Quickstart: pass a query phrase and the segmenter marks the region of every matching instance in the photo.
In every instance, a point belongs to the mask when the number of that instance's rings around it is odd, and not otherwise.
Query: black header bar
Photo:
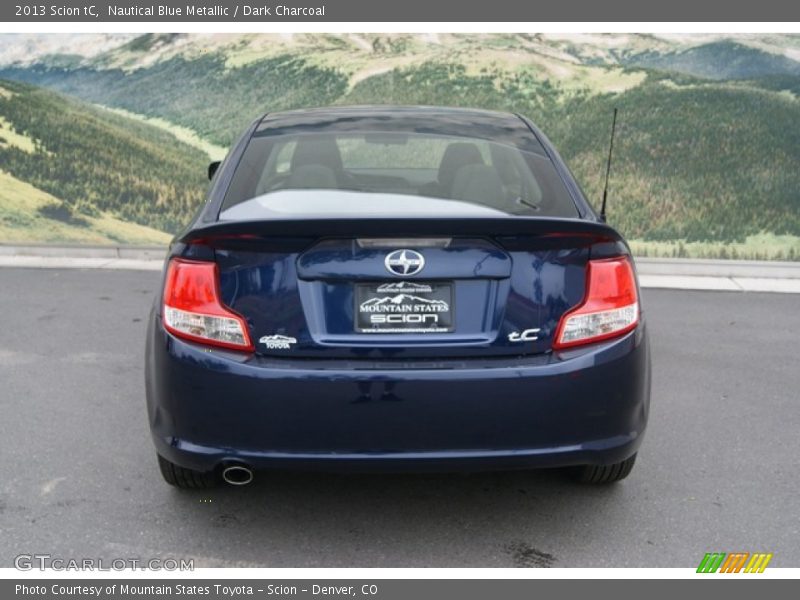
[[[650,2],[642,0],[313,0],[285,0],[279,3],[268,0],[220,0],[216,2],[185,0],[134,1],[120,0],[83,0],[37,1],[12,0],[0,2],[0,22],[225,22],[261,23],[344,22],[778,22],[783,23],[800,21],[800,3],[783,0],[760,0],[756,3],[739,0],[676,0]]]

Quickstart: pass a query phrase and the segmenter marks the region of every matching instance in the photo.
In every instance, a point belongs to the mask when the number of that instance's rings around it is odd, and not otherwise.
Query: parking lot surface
[[[65,558],[193,558],[196,566],[339,567],[695,567],[706,551],[774,552],[771,566],[800,567],[800,359],[800,303],[795,295],[645,289],[643,301],[651,332],[654,379],[650,425],[632,477],[615,486],[598,488],[576,485],[555,471],[448,475],[346,475],[291,473],[259,474],[251,486],[200,492],[177,491],[161,481],[148,431],[143,386],[144,328],[159,276],[157,272],[0,269],[0,559],[0,566],[11,567],[18,554],[46,553]]]

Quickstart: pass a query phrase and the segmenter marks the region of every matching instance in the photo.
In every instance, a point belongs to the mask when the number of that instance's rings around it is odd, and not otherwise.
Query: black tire
[[[621,462],[610,465],[585,465],[576,469],[576,475],[579,482],[590,484],[608,484],[620,481],[626,478],[632,471],[636,458],[635,454]]]
[[[181,489],[207,489],[215,487],[218,483],[218,478],[214,472],[202,472],[181,467],[167,460],[161,456],[157,455],[160,472],[167,483]]]

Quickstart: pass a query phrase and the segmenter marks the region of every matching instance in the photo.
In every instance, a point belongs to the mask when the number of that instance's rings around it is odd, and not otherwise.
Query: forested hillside
[[[755,48],[731,41],[705,44],[684,50],[665,53],[645,52],[631,57],[625,61],[627,64],[670,72],[682,73],[704,78],[717,80],[757,78],[778,75],[787,75],[800,76],[800,62]]]
[[[471,36],[354,35],[231,36],[151,35],[121,42],[117,47],[65,63],[53,57],[0,66],[0,77],[35,83],[89,101],[164,120],[191,129],[210,142],[226,146],[258,115],[267,111],[333,104],[438,104],[489,108],[524,113],[538,123],[559,149],[593,201],[599,198],[612,109],[619,106],[618,135],[609,202],[610,220],[628,236],[661,248],[666,243],[722,245],[770,236],[787,236],[788,247],[763,255],[795,259],[800,251],[800,66],[800,40],[790,36],[692,41],[688,35],[676,40],[650,36],[557,38],[523,34]],[[115,186],[114,177],[96,177],[88,203],[135,221],[172,231],[203,193],[196,166],[206,159],[186,147],[174,153],[175,140],[104,118],[101,135],[121,138],[121,144],[101,165],[79,166],[82,181],[95,169],[108,173],[124,148],[133,147],[136,176],[124,191]],[[50,191],[66,182],[67,199],[74,207],[85,201],[70,170],[41,171],[17,151],[13,174]],[[29,121],[21,126],[49,150],[46,119]],[[164,158],[146,169],[143,165],[161,152]],[[742,250],[746,255],[761,256],[758,246]],[[24,121],[24,110],[18,105],[16,119]],[[134,141],[146,134],[142,147]]]
[[[20,83],[0,80],[0,169],[61,201],[40,207],[40,215],[78,226],[86,221],[85,217],[97,217],[106,213],[127,221],[149,226],[162,231],[174,231],[188,220],[201,201],[207,182],[204,177],[207,158],[203,152],[177,141],[175,137],[161,130],[61,95]]]
[[[333,70],[316,68],[293,56],[281,56],[231,70],[225,69],[225,57],[220,54],[204,56],[190,61],[179,56],[147,68],[127,73],[120,69],[95,70],[88,68],[69,69],[37,66],[27,69],[0,69],[0,76],[31,82],[95,103],[122,108],[140,114],[160,117],[195,130],[198,134],[216,143],[227,145],[259,114],[267,110],[279,110],[304,106],[332,104],[344,94],[347,88],[347,79]]]
[[[64,209],[61,200],[0,170],[0,243],[44,243],[133,244],[166,244],[170,238],[168,234],[148,227],[120,219],[108,213],[93,211],[93,216]]]

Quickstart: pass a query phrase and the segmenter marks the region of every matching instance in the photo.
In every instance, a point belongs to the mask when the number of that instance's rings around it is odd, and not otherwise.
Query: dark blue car
[[[634,265],[624,238],[597,216],[549,141],[522,116],[484,111],[419,107],[343,107],[268,114],[251,125],[222,163],[210,165],[211,187],[206,204],[170,247],[162,288],[153,309],[147,337],[146,384],[149,419],[162,473],[167,483],[186,488],[205,488],[221,480],[242,486],[260,469],[405,470],[464,470],[569,467],[585,482],[615,482],[630,474],[647,423],[650,391],[649,347]]]

